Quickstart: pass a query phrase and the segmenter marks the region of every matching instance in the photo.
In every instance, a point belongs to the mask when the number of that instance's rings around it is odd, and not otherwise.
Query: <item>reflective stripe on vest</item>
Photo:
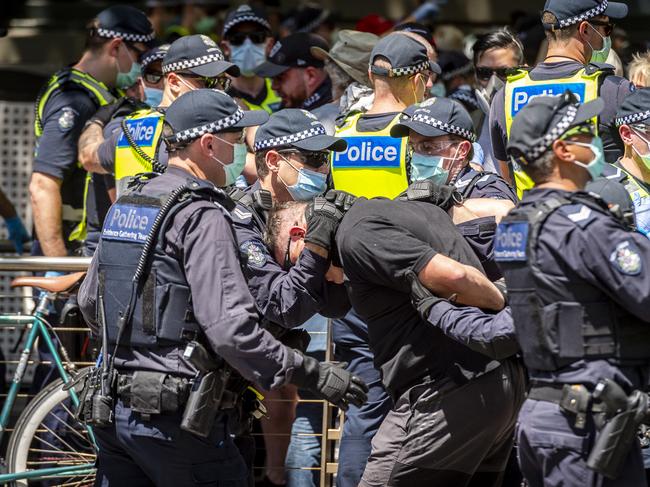
[[[34,127],[35,134],[37,141],[41,136],[43,132],[43,125],[42,123],[45,107],[51,95],[58,89],[64,89],[66,84],[72,83],[87,92],[98,107],[106,105],[114,101],[115,97],[104,84],[88,74],[73,68],[66,68],[56,73],[52,76],[43,90],[37,99],[36,105]],[[70,234],[68,238],[71,241],[77,240],[80,241],[85,240],[87,231],[86,224],[87,208],[86,200],[91,179],[91,175],[87,172],[84,187],[84,205],[81,214],[81,221]],[[81,167],[80,162],[76,163]]]
[[[529,71],[523,70],[509,76],[505,88],[505,118],[507,135],[509,139],[511,125],[516,114],[534,97],[542,95],[555,96],[560,95],[568,89],[576,95],[582,104],[598,98],[599,81],[602,71],[596,71],[589,75],[584,67],[571,77],[548,80],[535,80],[531,79]],[[514,169],[514,179],[518,197],[522,198],[524,190],[532,188],[535,184],[517,165]],[[598,128],[597,117],[594,121],[596,131]]]
[[[128,127],[134,141],[142,152],[149,158],[155,159],[163,127],[164,115],[154,109],[138,110],[125,118],[125,122]],[[141,156],[129,143],[125,134],[121,131],[115,150],[115,164],[114,171],[118,195],[122,193],[126,180],[140,173],[153,171],[151,163]]]
[[[620,169],[627,177],[625,182],[623,183],[627,192],[629,193],[633,203],[636,220],[637,230],[639,231],[648,237],[650,237],[650,194],[645,187],[639,184],[638,180],[618,164],[615,166]]]
[[[335,188],[368,198],[377,197],[393,198],[397,196],[408,187],[407,166],[407,138],[395,138],[390,136],[390,128],[399,121],[399,113],[382,131],[372,132],[361,132],[357,130],[357,124],[362,114],[356,114],[347,119],[341,127],[337,127],[335,135],[345,139],[348,144],[346,151],[332,154],[331,172]]]
[[[282,100],[274,91],[271,86],[272,81],[270,78],[266,78],[265,81],[266,97],[261,104],[257,105],[250,102],[243,98],[239,98],[250,110],[264,110],[270,114],[278,110],[280,106]]]

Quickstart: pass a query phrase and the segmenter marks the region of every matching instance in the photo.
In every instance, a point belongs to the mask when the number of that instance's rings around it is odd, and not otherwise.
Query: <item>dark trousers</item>
[[[108,428],[95,428],[95,433],[99,448],[96,486],[107,487],[137,487],[144,486],[169,487],[201,485],[206,486],[249,487],[248,474],[244,461],[227,430],[225,416],[218,417],[214,428],[208,438],[202,438],[180,429],[181,413],[152,415],[148,421],[117,400],[113,425]]]
[[[593,421],[589,417],[585,429],[574,428],[575,416],[565,412],[556,404],[550,402],[527,399],[522,406],[518,421],[517,432],[518,451],[520,468],[527,482],[530,487],[609,487],[613,486],[630,487],[642,487],[647,485],[639,443],[635,442],[621,470],[621,476],[615,480],[607,479],[587,467],[586,462],[595,440],[596,430]]]
[[[459,487],[468,486],[487,487],[500,485],[513,443],[513,436],[518,410],[523,400],[525,384],[523,368],[515,359],[503,361],[501,366],[460,386],[448,384],[442,385],[430,382],[414,386],[401,396],[382,424],[372,443],[372,452],[359,487],[419,487],[440,486]]]

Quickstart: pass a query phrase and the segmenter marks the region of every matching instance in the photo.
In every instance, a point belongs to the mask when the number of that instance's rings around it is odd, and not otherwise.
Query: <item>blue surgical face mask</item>
[[[579,161],[574,161],[575,164],[586,169],[589,173],[593,181],[594,180],[601,176],[606,163],[604,157],[604,151],[602,139],[595,135],[591,142],[592,143],[586,143],[567,141],[567,143],[588,148],[594,153],[594,157],[590,162],[586,163]]]
[[[293,185],[287,185],[280,177],[280,179],[287,189],[294,201],[308,201],[323,193],[327,188],[327,178],[326,174],[321,173],[304,168],[297,169],[289,160],[281,156],[283,160],[287,162],[292,168],[298,172],[298,177],[297,182]]]
[[[218,139],[225,144],[233,146],[233,159],[231,163],[227,164],[212,155],[212,159],[221,164],[224,170],[225,178],[224,186],[228,186],[234,184],[237,179],[241,174],[246,164],[247,152],[246,144],[238,143],[233,144],[219,137],[215,136]]]
[[[411,182],[426,179],[431,179],[438,184],[447,184],[450,178],[450,171],[454,166],[460,147],[458,146],[453,157],[447,157],[435,155],[430,155],[413,152],[411,159]],[[449,169],[445,169],[443,166],[445,160],[450,160]]]
[[[151,87],[146,87],[145,85],[144,89],[145,97],[145,103],[150,106],[154,108],[160,106],[162,100],[163,94],[163,90]]]
[[[265,44],[255,44],[248,38],[247,38],[240,46],[230,46],[231,52],[230,61],[239,67],[242,75],[246,77],[256,76],[253,71],[265,61]]]
[[[116,87],[120,89],[126,89],[134,85],[142,75],[142,69],[140,64],[134,61],[128,49],[124,46],[131,62],[131,66],[129,72],[123,72],[119,71],[119,61],[118,64],[118,71],[116,77]],[[124,44],[119,44],[122,46]]]
[[[446,96],[446,89],[444,83],[440,81],[437,81],[437,82],[433,84],[429,91],[430,96],[433,97],[442,98]]]

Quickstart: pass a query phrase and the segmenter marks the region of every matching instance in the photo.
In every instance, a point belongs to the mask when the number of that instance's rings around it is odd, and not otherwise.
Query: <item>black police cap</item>
[[[430,70],[437,74],[441,73],[440,67],[436,63],[429,60],[427,50],[423,44],[403,33],[395,32],[379,40],[372,51],[370,57],[370,68],[371,72],[377,75],[390,77],[411,76],[423,71]],[[375,59],[380,56],[386,58],[391,66],[390,68],[386,68],[374,65]]]
[[[604,107],[604,101],[600,98],[584,104],[580,104],[574,94],[567,90],[564,94],[557,96],[538,96],[533,98],[515,117],[512,123],[507,148],[508,154],[517,159],[517,162],[523,165],[536,161],[550,148],[552,144],[569,130],[590,120],[600,114]]]
[[[329,45],[323,38],[315,34],[305,33],[295,33],[277,41],[271,51],[267,61],[259,66],[254,72],[259,76],[273,78],[293,67],[304,68],[310,66],[320,68],[324,67],[324,61],[314,56],[311,51],[311,47],[318,47],[326,51],[329,51]]]
[[[616,114],[615,123],[617,127],[623,125],[643,124],[650,125],[650,88],[641,88],[626,97]]]
[[[477,141],[472,120],[466,109],[457,101],[447,98],[431,98],[419,104],[412,105],[405,110],[400,118],[400,122],[392,127],[390,132],[392,137],[409,137],[409,129],[425,137],[436,137],[449,134],[459,136],[471,142]]]
[[[208,133],[214,134],[241,129],[246,127],[260,125],[268,120],[268,115],[264,110],[248,111],[243,111],[232,97],[220,90],[198,89],[186,93],[177,98],[167,109],[165,113],[165,123],[171,129],[172,133],[165,136],[166,143],[171,146],[186,145]]]
[[[304,109],[284,109],[272,114],[267,122],[258,128],[255,137],[254,150],[256,151],[278,148],[294,147],[307,151],[317,151],[332,150],[338,152],[346,150],[347,143],[344,139],[328,135],[325,128],[315,115]]]
[[[474,68],[472,61],[461,51],[449,50],[440,50],[439,53],[437,62],[440,67],[442,72],[441,77],[442,81],[448,81],[459,75],[466,75],[472,72]]]
[[[93,30],[97,36],[107,38],[120,38],[129,42],[138,42],[150,45],[154,38],[154,33],[152,25],[145,14],[140,10],[128,5],[115,5],[100,12],[96,17],[97,23]]]
[[[226,38],[230,30],[240,23],[248,22],[258,24],[264,29],[269,31],[272,29],[265,11],[261,8],[256,6],[252,6],[244,4],[239,6],[238,8],[229,12],[226,17],[222,33],[222,37]]]
[[[181,37],[173,42],[163,60],[162,67],[163,73],[189,71],[199,76],[213,78],[225,72],[233,76],[239,76],[240,71],[236,65],[225,60],[224,54],[214,41],[210,37],[203,35],[192,35]]]
[[[143,70],[150,64],[156,61],[163,60],[171,44],[163,44],[146,51],[140,58],[140,63]]]
[[[628,8],[626,4],[618,2],[610,2],[607,0],[547,0],[545,5],[543,11],[552,13],[557,19],[556,24],[550,24],[544,23],[544,28],[548,30],[558,29],[562,29],[586,20],[602,15],[607,16],[613,19],[621,19],[627,16]]]

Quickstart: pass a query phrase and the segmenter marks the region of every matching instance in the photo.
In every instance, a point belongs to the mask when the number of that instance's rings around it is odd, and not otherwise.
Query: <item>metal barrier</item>
[[[324,401],[308,400],[299,400],[305,403],[323,403],[322,433],[314,435],[321,438],[321,463],[319,469],[304,467],[303,470],[319,470],[320,486],[325,487],[331,487],[337,470],[337,465],[335,461],[336,449],[336,443],[340,438],[340,426],[343,422],[343,417],[336,414],[337,409]],[[86,257],[70,257],[2,256],[0,260],[0,273],[11,272],[42,272],[46,271],[77,272],[87,270],[91,259]],[[57,332],[80,333],[88,334],[88,328],[79,324],[76,326],[57,327]],[[328,319],[326,359],[330,360],[332,355],[331,324]],[[8,366],[14,365],[17,361],[7,357],[1,364]],[[72,360],[76,365],[83,366],[92,365],[92,362]],[[27,402],[33,395],[20,393],[19,397]],[[254,466],[255,471],[263,470],[265,466]],[[254,435],[261,442],[263,434],[259,433]],[[49,362],[38,362],[45,366]],[[8,297],[0,295],[0,299]],[[30,362],[34,366],[37,362]],[[292,435],[289,430],[288,435]],[[274,401],[283,401],[279,399]],[[22,296],[26,298],[30,296]]]

